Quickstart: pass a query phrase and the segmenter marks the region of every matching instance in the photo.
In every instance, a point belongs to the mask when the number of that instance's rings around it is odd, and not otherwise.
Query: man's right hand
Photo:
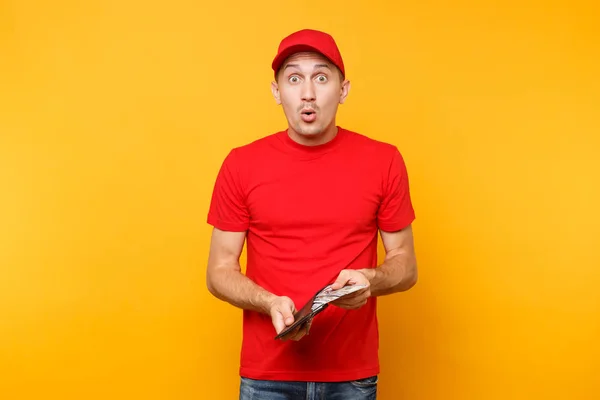
[[[272,322],[277,334],[278,334],[286,328],[294,323],[294,317],[293,315],[296,310],[294,303],[288,296],[279,296],[274,298],[270,304],[269,310],[272,320]],[[309,332],[310,324],[303,323],[294,329],[281,338],[281,340],[299,340]]]

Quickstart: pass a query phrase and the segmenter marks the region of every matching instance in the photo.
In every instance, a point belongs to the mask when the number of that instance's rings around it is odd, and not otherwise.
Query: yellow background
[[[286,120],[270,95],[270,63],[281,37],[304,26],[326,30],[335,35],[344,56],[353,89],[341,109],[338,124],[399,146],[408,164],[417,219],[415,230],[421,282],[408,293],[381,299],[381,399],[596,399],[600,390],[600,231],[600,78],[599,3],[571,1],[265,2],[3,0],[0,4],[0,393],[1,399],[236,399],[241,312],[209,296],[204,278],[210,228],[205,221],[212,185],[221,161],[230,148],[283,128]]]

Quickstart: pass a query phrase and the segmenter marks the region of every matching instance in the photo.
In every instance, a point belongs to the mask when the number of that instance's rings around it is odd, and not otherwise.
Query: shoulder
[[[246,164],[253,161],[264,159],[271,151],[275,149],[280,139],[281,132],[275,132],[249,142],[231,148],[226,156],[225,161],[226,163],[235,165],[240,164]]]
[[[395,144],[380,140],[375,139],[365,134],[350,130],[344,129],[349,147],[354,151],[358,151],[364,156],[373,157],[380,160],[389,161],[401,155],[399,149]]]
[[[238,160],[244,160],[262,158],[275,148],[280,141],[280,136],[282,132],[275,132],[241,145],[234,147],[230,150],[229,156]]]

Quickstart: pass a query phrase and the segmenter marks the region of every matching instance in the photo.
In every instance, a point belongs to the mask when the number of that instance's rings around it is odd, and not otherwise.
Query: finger
[[[310,319],[306,325],[306,335],[308,335],[311,327],[312,325],[312,319]]]
[[[294,316],[293,314],[294,310],[293,305],[285,304],[280,307],[280,312],[285,326],[290,326],[294,321]]]
[[[304,325],[300,327],[297,332],[293,335],[292,340],[297,341],[304,337],[306,334],[306,326]]]
[[[357,299],[350,301],[347,299],[342,299],[345,301],[338,301],[335,305],[335,306],[346,309],[355,309],[359,308],[363,306],[367,303],[367,299],[366,298],[364,299]]]
[[[301,325],[297,327],[290,331],[281,338],[281,340],[297,340],[296,338],[302,327],[302,325]]]
[[[359,303],[357,304],[347,304],[339,306],[339,308],[347,310],[356,310],[362,307],[365,304]]]
[[[294,317],[290,308],[284,306],[275,310],[272,315],[272,323],[277,333],[278,334],[286,328],[286,327],[291,325],[294,321]]]
[[[349,282],[350,278],[347,273],[346,271],[341,271],[334,283],[330,286],[332,290],[337,290],[343,287]]]
[[[272,320],[273,325],[275,328],[277,334],[279,334],[286,326],[283,317],[281,313],[277,311],[273,313]]]
[[[304,336],[309,335],[310,327],[311,327],[311,323],[310,322],[306,324],[305,325],[305,326],[303,330]]]

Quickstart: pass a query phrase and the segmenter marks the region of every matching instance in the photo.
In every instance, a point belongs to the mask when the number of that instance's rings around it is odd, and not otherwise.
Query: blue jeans
[[[241,379],[239,400],[376,400],[378,376],[373,376],[355,381],[339,382],[317,382],[275,381],[255,380],[243,377]]]

